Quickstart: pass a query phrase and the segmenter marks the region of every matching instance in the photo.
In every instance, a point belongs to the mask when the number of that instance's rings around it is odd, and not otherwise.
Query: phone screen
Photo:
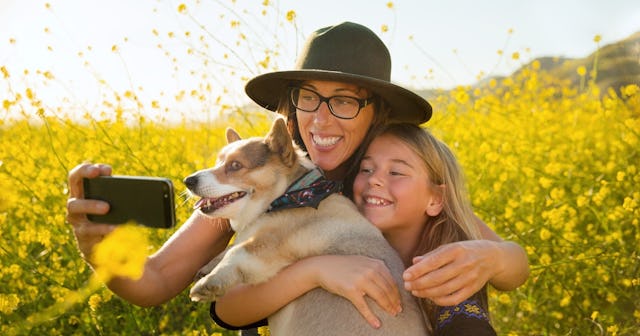
[[[110,211],[104,215],[88,215],[89,219],[97,223],[120,224],[132,221],[145,226],[157,228],[169,228],[175,226],[174,192],[172,182],[168,178],[132,176],[103,176],[90,179],[85,178],[83,182],[85,198],[106,201],[110,206]]]

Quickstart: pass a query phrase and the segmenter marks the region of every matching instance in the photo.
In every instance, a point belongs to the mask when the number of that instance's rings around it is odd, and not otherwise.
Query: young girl
[[[474,221],[474,217],[464,184],[462,172],[453,154],[446,145],[418,126],[410,124],[391,124],[383,129],[370,143],[362,160],[353,185],[354,200],[361,212],[382,231],[385,237],[399,253],[407,267],[419,261],[421,256],[447,243],[481,238]],[[496,335],[489,322],[485,288],[467,300],[453,307],[440,307],[425,299],[420,300],[424,308],[431,326],[437,335],[453,334],[458,335]]]

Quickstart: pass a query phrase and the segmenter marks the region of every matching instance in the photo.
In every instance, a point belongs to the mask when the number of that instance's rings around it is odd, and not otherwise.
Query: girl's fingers
[[[380,320],[378,318],[372,311],[367,303],[365,299],[366,294],[362,294],[360,295],[356,295],[349,298],[349,299],[366,321],[374,328],[380,328],[381,324]]]

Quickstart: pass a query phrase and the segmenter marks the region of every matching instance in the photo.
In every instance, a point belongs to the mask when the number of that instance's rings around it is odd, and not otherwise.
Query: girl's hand
[[[309,258],[314,259],[317,264],[314,268],[317,272],[316,278],[319,286],[330,292],[341,296],[351,301],[365,319],[375,328],[379,328],[381,323],[377,316],[373,313],[365,300],[365,296],[369,296],[382,308],[390,314],[396,316],[401,310],[401,303],[399,291],[390,272],[383,261],[362,256],[325,255]]]
[[[415,296],[428,299],[441,306],[449,306],[456,305],[478,292],[493,276],[499,272],[500,251],[497,246],[498,242],[487,240],[468,240],[443,245],[423,256],[418,256],[413,259],[413,265],[404,272],[405,288]]]
[[[79,248],[82,254],[84,259],[88,261],[94,245],[102,241],[105,235],[109,233],[114,229],[114,225],[96,224],[88,220],[87,214],[106,214],[109,210],[109,204],[102,201],[84,199],[83,182],[83,178],[93,178],[103,175],[111,175],[111,167],[107,165],[86,163],[77,166],[70,171],[68,180],[70,193],[67,203],[67,222],[72,225],[74,234]]]

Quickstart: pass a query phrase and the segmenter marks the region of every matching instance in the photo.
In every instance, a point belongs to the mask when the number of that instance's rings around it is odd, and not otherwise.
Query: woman
[[[307,150],[311,158],[331,179],[342,180],[354,169],[362,146],[371,130],[392,120],[418,124],[428,121],[431,115],[431,105],[419,96],[390,82],[391,64],[388,49],[377,36],[364,26],[347,22],[321,29],[310,36],[296,66],[297,70],[269,73],[253,78],[246,86],[247,94],[261,106],[285,114],[294,139]],[[242,326],[263,319],[297,297],[318,286],[348,298],[373,327],[380,324],[365,302],[363,292],[392,314],[400,310],[397,288],[390,284],[388,271],[380,261],[354,256],[320,256],[306,259],[288,267],[267,283],[253,287],[239,286],[218,302],[214,311],[230,326]],[[461,302],[489,282],[498,289],[509,290],[521,285],[528,275],[528,261],[523,249],[515,243],[503,241],[479,219],[477,224],[485,240],[460,242],[444,246],[426,256],[405,271],[405,287],[417,296],[431,299],[439,305],[451,305]],[[157,305],[174,297],[188,286],[199,268],[224,249],[233,234],[225,220],[211,220],[195,213],[146,263],[143,275],[138,281],[116,278],[106,284],[114,293],[135,304],[143,306]],[[85,215],[107,213],[108,205],[102,202],[83,199],[82,179],[111,174],[111,166],[84,164],[73,169],[69,174],[70,196],[67,206],[69,223],[73,226],[79,248],[87,261],[92,248],[112,227],[90,222]]]

